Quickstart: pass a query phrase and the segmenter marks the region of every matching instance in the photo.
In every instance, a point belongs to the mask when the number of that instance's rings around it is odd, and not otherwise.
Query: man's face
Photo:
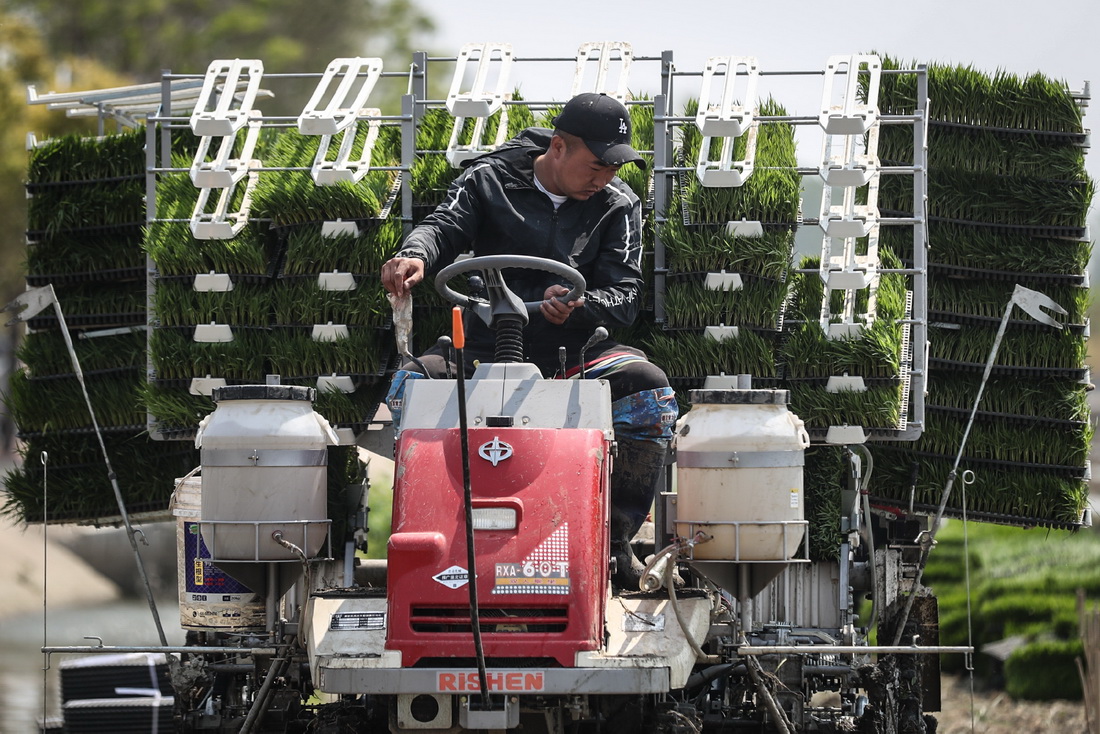
[[[556,174],[556,182],[561,194],[577,200],[586,200],[606,186],[618,172],[620,166],[608,166],[592,153],[582,141],[578,140],[567,146],[561,141],[563,145],[562,155],[557,159]]]

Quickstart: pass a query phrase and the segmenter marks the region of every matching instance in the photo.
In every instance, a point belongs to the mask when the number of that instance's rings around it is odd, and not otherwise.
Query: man
[[[577,366],[581,349],[597,328],[630,326],[641,308],[642,286],[641,201],[615,174],[624,164],[646,165],[630,145],[631,121],[625,106],[607,95],[586,93],[571,99],[553,122],[555,129],[529,128],[493,152],[474,159],[452,185],[444,202],[409,234],[397,255],[382,266],[382,284],[393,295],[403,297],[430,271],[434,273],[471,248],[475,255],[517,254],[548,258],[573,266],[585,277],[587,288],[583,298],[568,302],[558,300],[570,290],[547,273],[531,270],[508,271],[507,285],[525,301],[541,301],[540,311],[523,330],[524,355],[548,377],[560,373],[559,347],[566,347],[566,365]],[[586,377],[607,379],[611,390],[617,450],[611,481],[611,546],[617,569],[612,579],[619,588],[637,590],[642,567],[629,545],[648,512],[663,471],[666,450],[677,413],[675,398],[666,376],[639,351],[606,338],[586,351]],[[467,375],[473,360],[492,361],[494,334],[476,317],[466,322]],[[388,398],[397,429],[405,380],[422,377],[410,364],[396,374]],[[429,350],[420,361],[433,376],[446,374],[446,355],[439,348]]]

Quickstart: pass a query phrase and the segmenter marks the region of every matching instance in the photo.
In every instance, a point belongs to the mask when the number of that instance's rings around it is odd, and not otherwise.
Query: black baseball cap
[[[612,97],[601,93],[582,93],[572,98],[552,121],[556,129],[580,137],[591,152],[608,165],[620,166],[630,161],[645,169],[645,160],[631,147],[631,119],[625,106]]]

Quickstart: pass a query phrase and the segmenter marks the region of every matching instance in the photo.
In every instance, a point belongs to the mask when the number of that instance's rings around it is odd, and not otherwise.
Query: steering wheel
[[[507,313],[519,315],[526,324],[527,314],[538,312],[542,301],[524,302],[507,287],[500,271],[505,268],[521,268],[545,271],[566,279],[573,288],[557,300],[567,302],[580,299],[585,292],[586,282],[582,274],[574,268],[558,261],[545,258],[520,255],[490,255],[459,260],[446,267],[437,274],[435,281],[436,290],[447,301],[458,306],[471,309],[489,325],[499,316]],[[449,283],[456,276],[472,271],[482,271],[489,299],[488,303],[457,292],[450,288]]]

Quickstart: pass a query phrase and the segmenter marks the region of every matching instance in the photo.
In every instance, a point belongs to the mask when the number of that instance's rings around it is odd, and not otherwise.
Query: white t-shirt
[[[536,174],[533,177],[536,187],[550,198],[554,206],[555,210],[561,206],[568,198],[567,196],[554,194],[547,190],[544,185],[543,185]]]

